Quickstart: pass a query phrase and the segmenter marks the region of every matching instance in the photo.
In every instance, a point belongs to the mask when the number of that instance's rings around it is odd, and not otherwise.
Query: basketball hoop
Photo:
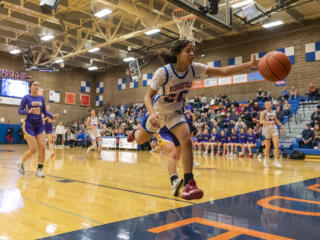
[[[193,27],[193,26],[197,17],[196,15],[190,14],[183,9],[179,8],[180,9],[173,10],[172,13],[172,17],[176,24],[179,30],[180,35],[180,39],[184,39],[192,41],[194,41],[193,32],[192,33]]]

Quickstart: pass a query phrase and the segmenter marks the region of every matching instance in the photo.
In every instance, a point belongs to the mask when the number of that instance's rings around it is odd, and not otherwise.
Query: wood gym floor
[[[171,188],[168,176],[165,157],[159,154],[153,154],[146,152],[103,150],[103,160],[98,160],[96,151],[86,155],[86,150],[81,148],[56,150],[57,156],[51,160],[46,160],[45,167],[46,177],[42,179],[35,176],[36,166],[36,159],[29,160],[25,167],[27,174],[22,177],[17,170],[16,163],[26,149],[26,145],[0,145],[0,240],[7,239],[92,239],[96,240],[105,239],[212,239],[304,239],[319,239],[320,213],[320,162],[315,162],[284,160],[282,169],[271,168],[265,169],[257,159],[195,156],[196,160],[202,165],[193,171],[199,187],[204,190],[204,198],[196,201],[186,201],[171,195]],[[179,164],[179,172],[182,177],[181,162]]]

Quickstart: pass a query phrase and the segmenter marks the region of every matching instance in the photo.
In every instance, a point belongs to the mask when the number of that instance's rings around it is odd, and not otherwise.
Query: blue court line
[[[171,200],[179,202],[187,203],[193,205],[197,204],[195,203],[178,199],[171,198],[157,195],[145,193],[137,191],[126,189],[115,187],[99,184],[87,182],[86,181],[78,180],[67,178],[51,175],[47,175],[49,174],[45,175],[54,178],[68,180],[75,182],[83,183],[85,184],[92,185],[115,190],[123,191],[137,194],[154,197],[160,198],[168,200]],[[13,170],[19,170],[16,168],[2,166],[5,168]],[[25,171],[31,173],[35,174],[34,173],[36,172],[30,171]]]

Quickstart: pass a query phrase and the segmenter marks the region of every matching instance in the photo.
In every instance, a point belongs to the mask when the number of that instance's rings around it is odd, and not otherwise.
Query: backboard
[[[197,16],[201,19],[211,22],[215,24],[219,27],[225,30],[232,30],[232,13],[230,5],[230,0],[167,0],[176,6],[185,10]]]
[[[137,59],[135,59],[130,62],[129,63],[129,67],[131,75],[133,79],[137,79],[141,77],[141,74],[139,64]]]

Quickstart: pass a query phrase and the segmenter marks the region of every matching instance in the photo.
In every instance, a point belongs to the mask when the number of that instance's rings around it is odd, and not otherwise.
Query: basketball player
[[[265,169],[269,167],[269,152],[271,144],[271,140],[272,140],[274,147],[274,151],[275,159],[273,163],[274,166],[281,168],[282,166],[280,162],[279,161],[279,137],[276,125],[275,126],[276,122],[281,128],[283,133],[284,127],[278,119],[276,115],[276,112],[272,110],[272,104],[269,102],[265,102],[265,110],[261,113],[260,120],[260,124],[263,125],[263,135],[265,139],[264,165]]]
[[[184,109],[185,98],[192,85],[192,80],[198,76],[203,74],[221,76],[226,76],[238,73],[258,67],[259,62],[254,58],[252,62],[245,63],[240,65],[218,68],[210,67],[200,63],[193,63],[194,53],[194,42],[185,39],[178,40],[170,50],[170,53],[162,53],[161,56],[166,65],[158,69],[154,75],[149,89],[144,98],[145,105],[147,109],[148,114],[142,123],[142,129],[131,131],[128,136],[128,142],[136,141],[138,144],[142,144],[148,140],[152,134],[158,131],[161,127],[166,126],[176,136],[179,141],[181,146],[182,158],[184,169],[184,182],[185,186],[181,194],[181,198],[189,200],[194,199],[199,199],[203,197],[203,191],[198,188],[192,174],[193,162],[192,144],[191,139],[190,130],[183,113]],[[152,97],[157,94],[155,99],[152,103]]]
[[[38,81],[29,81],[30,94],[28,94],[22,98],[19,108],[18,113],[22,115],[27,115],[23,124],[23,129],[26,141],[27,141],[29,149],[23,156],[21,160],[18,164],[18,170],[20,174],[25,174],[24,165],[25,161],[27,160],[38,151],[38,164],[36,176],[41,177],[45,177],[43,170],[45,155],[46,144],[45,137],[45,128],[44,128],[42,116],[49,117],[52,119],[58,118],[58,115],[53,115],[46,111],[46,107],[44,99],[42,96],[38,95],[39,85]]]
[[[46,135],[47,135],[48,142],[49,154],[50,158],[53,158],[55,155],[54,145],[53,128],[52,120],[48,117],[45,117],[43,114],[43,121]],[[46,109],[50,114],[50,105],[46,105]]]
[[[99,126],[104,127],[100,122],[98,118],[95,113],[95,110],[92,109],[91,112],[91,116],[87,118],[86,125],[86,127],[88,131],[89,136],[91,140],[92,145],[87,149],[87,155],[92,149],[96,149],[97,147],[97,142],[98,144],[98,151],[99,157],[97,158],[101,159],[102,141],[99,129],[98,130],[98,125],[101,125]]]

